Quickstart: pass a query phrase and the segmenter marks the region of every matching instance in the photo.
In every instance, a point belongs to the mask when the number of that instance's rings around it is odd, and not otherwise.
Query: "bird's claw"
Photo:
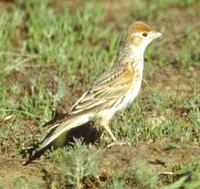
[[[107,145],[107,148],[117,145],[128,145],[130,144],[124,141],[120,141],[118,140],[116,141],[115,141]]]

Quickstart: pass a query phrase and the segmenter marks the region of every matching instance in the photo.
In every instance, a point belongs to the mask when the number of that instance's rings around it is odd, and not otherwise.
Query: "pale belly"
[[[136,97],[139,93],[141,87],[142,79],[140,79],[137,81],[136,82],[133,87],[126,95],[123,99],[122,103],[120,104],[118,108],[119,110],[124,109],[130,104],[131,104]]]
[[[127,93],[127,94],[120,99],[119,100],[114,107],[103,111],[98,114],[98,117],[108,117],[106,118],[111,119],[115,113],[126,108],[129,104],[131,104],[136,97],[139,93],[141,87],[142,79],[142,78],[138,80],[137,80],[135,84],[133,86]]]

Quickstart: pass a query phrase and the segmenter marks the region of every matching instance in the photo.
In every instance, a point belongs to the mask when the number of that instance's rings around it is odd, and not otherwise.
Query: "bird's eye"
[[[141,34],[145,37],[147,37],[148,34],[147,33],[143,33]]]

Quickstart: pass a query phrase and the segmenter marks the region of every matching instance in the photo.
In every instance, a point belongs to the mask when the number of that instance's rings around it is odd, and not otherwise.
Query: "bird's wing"
[[[100,111],[104,109],[108,109],[113,106],[115,106],[119,99],[125,95],[129,90],[133,84],[135,75],[135,73],[132,67],[132,62],[129,62],[119,67],[112,70],[108,73],[102,75],[87,92],[83,94],[81,98],[77,101],[71,109],[69,113],[71,115],[77,114],[81,114],[85,112],[92,111],[95,113]]]

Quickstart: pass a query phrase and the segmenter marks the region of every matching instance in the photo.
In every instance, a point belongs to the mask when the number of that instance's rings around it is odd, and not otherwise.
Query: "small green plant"
[[[83,179],[90,176],[94,176],[93,177],[97,176],[97,171],[99,166],[98,155],[97,151],[95,149],[91,149],[84,144],[83,144],[81,140],[75,140],[74,146],[67,149],[58,150],[51,155],[52,160],[57,161],[58,161],[60,165],[59,168],[60,173],[64,175],[66,179],[66,185],[72,185],[78,189],[84,188],[83,187]]]
[[[159,177],[157,176],[159,176],[157,172],[147,165],[143,164],[139,164],[138,166],[134,167],[133,168],[131,173],[133,178],[134,178],[136,182],[139,187],[144,189],[146,188],[151,189],[155,188],[156,185]]]
[[[200,161],[198,160],[193,160],[184,165],[179,166],[175,168],[175,176],[179,177],[177,178],[182,177],[179,179],[174,183],[168,186],[162,188],[165,189],[171,189],[180,187],[184,187],[190,189],[198,189],[200,186]]]
[[[12,189],[41,189],[42,187],[42,185],[32,181],[33,182],[28,182],[24,179],[19,177],[15,179],[14,179],[12,183]]]
[[[199,36],[196,31],[192,31],[195,30],[195,28],[192,28],[192,26],[188,29],[192,30],[189,32],[188,32],[187,36],[180,40],[180,47],[175,56],[176,56],[176,58],[177,62],[181,64],[182,66],[189,67],[193,65],[198,65],[199,63],[199,56],[200,52],[198,48],[196,48],[198,44],[197,43],[198,39],[199,41]],[[190,46],[189,50],[188,47],[188,46]],[[191,28],[193,29],[190,29]]]
[[[110,182],[106,188],[107,189],[122,189],[127,188],[125,189],[130,189],[129,185],[128,187],[125,180],[125,179],[117,177],[116,178],[114,177]]]
[[[135,13],[136,16],[141,19],[142,18],[146,20],[151,20],[155,19],[157,14],[161,13],[160,16],[163,16],[162,13],[164,11],[168,8],[175,7],[185,7],[190,6],[195,3],[197,3],[198,0],[171,0],[167,1],[163,0],[152,0],[151,3],[146,2],[148,1],[142,0],[135,0],[137,1],[133,1],[134,5],[134,9]],[[152,14],[153,13],[155,14]]]
[[[161,187],[161,189],[178,189],[182,187],[183,187],[184,184],[187,178],[188,177],[183,177],[173,183],[169,185]]]

